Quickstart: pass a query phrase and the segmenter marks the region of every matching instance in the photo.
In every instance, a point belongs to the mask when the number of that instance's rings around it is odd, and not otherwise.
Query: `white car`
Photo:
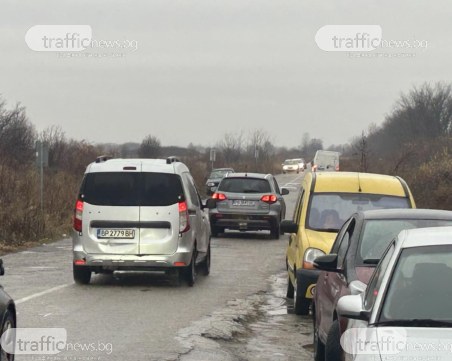
[[[282,168],[283,174],[294,172],[298,173],[300,172],[300,168],[299,163],[297,160],[293,159],[286,159],[282,164]]]
[[[338,346],[338,352],[342,353],[343,359],[359,361],[382,360],[452,360],[452,309],[450,303],[452,296],[452,227],[439,227],[404,230],[392,241],[378,265],[364,293],[345,296],[339,299],[337,307],[340,316],[351,319],[341,338],[342,349]]]

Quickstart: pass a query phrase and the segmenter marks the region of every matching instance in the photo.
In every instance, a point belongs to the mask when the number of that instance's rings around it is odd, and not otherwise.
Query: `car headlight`
[[[313,248],[308,248],[305,252],[303,261],[303,268],[309,268],[313,269],[314,268],[313,263],[316,258],[325,255],[325,254],[326,253],[319,249]]]
[[[210,187],[215,186],[215,183],[211,182],[208,182],[207,185],[208,186]]]

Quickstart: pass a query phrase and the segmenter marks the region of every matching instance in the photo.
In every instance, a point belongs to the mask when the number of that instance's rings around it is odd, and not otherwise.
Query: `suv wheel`
[[[209,243],[205,260],[202,261],[201,266],[202,273],[206,276],[210,274],[210,270],[211,254],[211,250],[210,241]]]
[[[342,354],[342,350],[340,344],[340,334],[339,323],[336,319],[333,323],[328,333],[327,339],[325,347],[325,360],[334,361],[342,361],[343,359]]]
[[[195,283],[196,279],[196,249],[194,249],[191,262],[189,266],[186,267],[185,272],[185,277],[188,284],[188,286],[192,287]]]
[[[313,335],[314,356],[314,361],[324,361],[325,359],[325,346],[319,338],[317,325],[316,324],[315,311],[313,308],[313,330],[314,328]]]
[[[272,227],[270,233],[271,238],[277,240],[280,238],[280,230],[279,223],[277,220],[274,225]]]
[[[296,287],[294,287],[294,308],[295,314],[300,315],[308,315],[309,313],[310,300],[305,298],[301,293],[300,295],[297,291],[298,287],[298,281],[296,278],[295,281]]]
[[[76,283],[85,285],[90,283],[91,275],[91,270],[87,267],[83,266],[79,266],[73,265],[73,278]]]

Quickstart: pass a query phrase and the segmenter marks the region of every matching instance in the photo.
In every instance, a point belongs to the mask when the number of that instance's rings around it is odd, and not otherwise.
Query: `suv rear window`
[[[102,172],[98,173],[88,173],[82,185],[81,194],[82,199],[86,202],[94,205],[117,206],[166,206],[174,204],[184,199],[183,190],[180,177],[175,174],[160,173],[116,172]]]
[[[225,178],[220,184],[218,189],[219,191],[235,193],[266,193],[271,192],[271,188],[269,183],[266,179],[243,177],[245,178]]]

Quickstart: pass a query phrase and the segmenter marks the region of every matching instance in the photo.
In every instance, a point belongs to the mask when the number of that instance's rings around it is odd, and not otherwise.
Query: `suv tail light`
[[[277,200],[277,199],[276,195],[270,194],[266,195],[264,195],[261,197],[261,201],[271,204],[276,202]]]
[[[182,233],[186,232],[190,229],[189,216],[187,204],[185,201],[178,203],[179,211],[179,232]]]
[[[214,193],[212,196],[213,199],[221,200],[225,200],[228,198],[222,193]]]
[[[73,220],[73,227],[76,231],[81,232],[82,232],[82,225],[83,205],[84,205],[83,201],[79,200],[76,201]]]

